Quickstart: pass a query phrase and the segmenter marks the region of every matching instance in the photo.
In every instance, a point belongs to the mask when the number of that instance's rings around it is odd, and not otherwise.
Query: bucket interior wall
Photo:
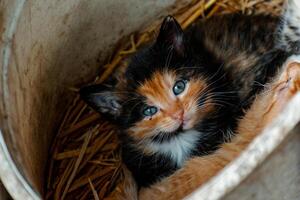
[[[0,2],[1,65],[0,72],[1,76],[0,101],[0,127],[10,153],[18,168],[35,190],[42,194],[45,175],[45,170],[49,146],[67,107],[72,99],[72,93],[67,88],[78,86],[93,79],[100,67],[111,52],[119,39],[130,34],[130,33],[150,24],[154,19],[167,14],[170,7],[179,3],[175,0],[153,1],[123,0],[71,0],[67,1],[55,0],[46,0],[42,1],[32,0],[4,0]],[[189,0],[182,0],[179,4],[186,4]]]

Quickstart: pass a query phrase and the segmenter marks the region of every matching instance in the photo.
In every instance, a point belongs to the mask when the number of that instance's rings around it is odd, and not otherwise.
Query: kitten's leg
[[[239,123],[238,132],[237,136],[233,139],[231,143],[224,144],[216,153],[208,156],[194,158],[187,162],[185,166],[169,177],[164,179],[160,182],[148,188],[142,188],[138,196],[142,200],[169,200],[182,199],[219,172],[222,168],[238,156],[241,151],[246,148],[255,136],[260,133],[267,124],[279,113],[286,104],[295,94],[295,93],[300,91],[300,56],[298,57],[291,57],[284,65],[283,72],[271,83],[269,87],[258,96],[245,116]]]
[[[279,28],[279,34],[278,36],[279,40],[278,44],[281,49],[287,50],[291,52],[300,52],[299,47],[300,49],[300,1],[298,0],[288,0]]]

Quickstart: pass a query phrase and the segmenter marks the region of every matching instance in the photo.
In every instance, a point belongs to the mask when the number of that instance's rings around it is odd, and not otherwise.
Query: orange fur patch
[[[190,129],[205,116],[214,109],[214,105],[209,97],[208,97],[200,108],[198,102],[199,98],[207,91],[207,85],[204,78],[191,78],[187,83],[184,91],[180,94],[176,96],[173,92],[173,85],[179,80],[174,71],[156,71],[150,79],[145,81],[143,85],[138,88],[137,92],[146,98],[146,103],[150,106],[154,106],[158,108],[158,112],[154,115],[150,117],[146,117],[141,121],[137,122],[128,132],[137,139],[141,139],[152,136],[159,132],[172,132],[177,130],[181,124],[178,116],[183,112],[183,118],[184,120],[183,129],[186,130]]]

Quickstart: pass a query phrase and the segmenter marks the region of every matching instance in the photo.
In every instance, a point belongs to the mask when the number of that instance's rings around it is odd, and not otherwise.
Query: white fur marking
[[[149,145],[149,149],[150,147],[151,151],[163,154],[166,156],[169,156],[172,160],[174,162],[179,166],[182,166],[184,162],[188,157],[192,149],[196,146],[199,136],[201,133],[195,130],[189,130],[182,133],[168,141],[161,143],[151,142]]]

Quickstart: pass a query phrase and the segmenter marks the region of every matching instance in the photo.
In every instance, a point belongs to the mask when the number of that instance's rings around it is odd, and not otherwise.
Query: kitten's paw
[[[300,55],[293,55],[285,62],[284,66],[284,70],[281,75],[279,80],[281,81],[285,81],[287,86],[287,88],[292,89],[292,88],[296,90],[293,92],[295,92],[299,91],[300,81]]]
[[[275,96],[277,103],[278,107],[283,107],[296,93],[300,91],[300,55],[296,56],[291,56],[286,62],[283,67],[284,71],[281,74],[278,81],[275,82],[278,83],[274,85],[276,85],[275,90],[276,94]]]
[[[283,64],[281,72],[280,72],[268,86],[257,98],[251,107],[249,112],[246,114],[245,119],[247,118],[251,119],[251,115],[255,115],[254,119],[259,119],[254,127],[265,127],[271,122],[282,112],[285,107],[296,94],[298,92],[300,92],[300,56],[296,57],[292,56]],[[255,130],[256,133],[261,132],[262,128],[258,130]],[[239,127],[248,127],[244,124]],[[244,120],[246,122],[249,120]]]

